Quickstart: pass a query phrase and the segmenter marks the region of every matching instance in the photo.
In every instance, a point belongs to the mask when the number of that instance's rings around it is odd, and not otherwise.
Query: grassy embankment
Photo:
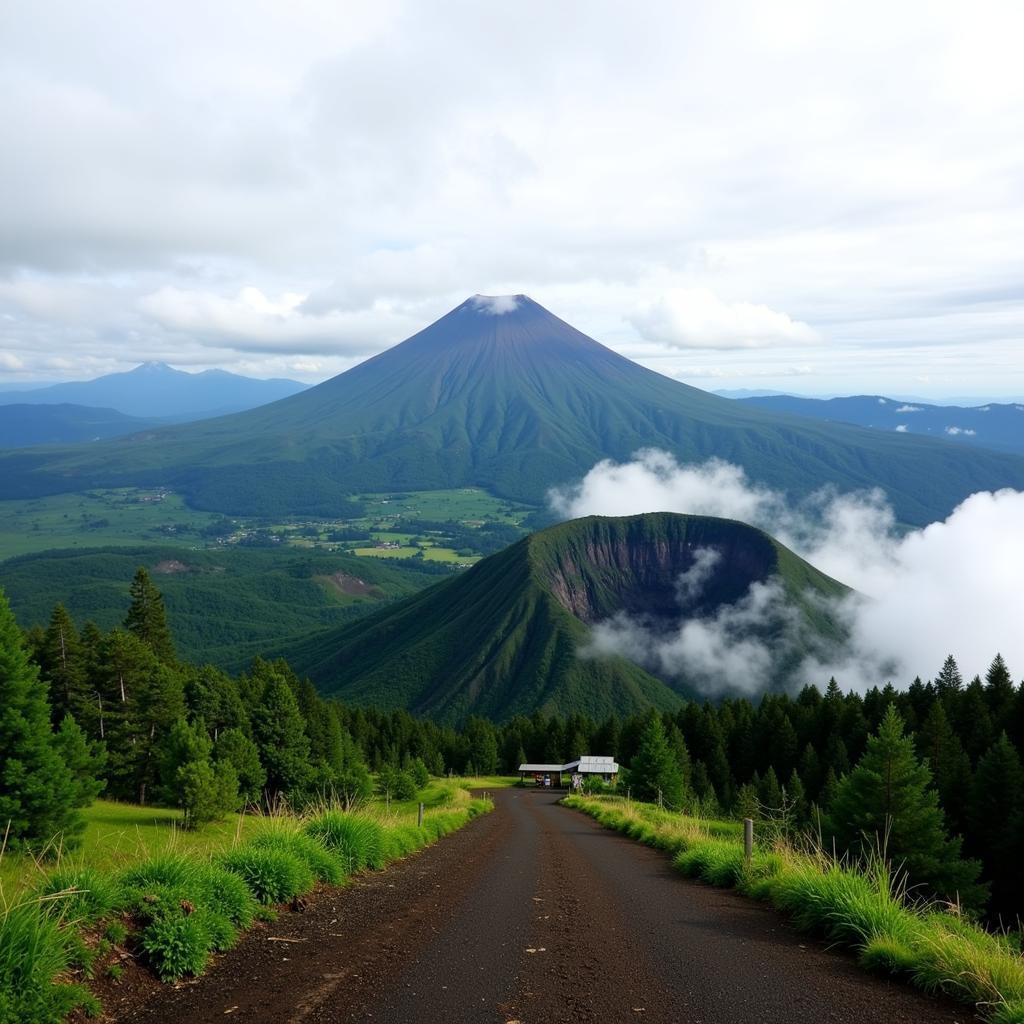
[[[912,900],[882,862],[861,866],[838,861],[823,851],[781,840],[756,845],[751,864],[745,866],[740,823],[689,818],[619,797],[569,797],[565,803],[594,817],[599,823],[672,855],[674,866],[686,875],[766,901],[790,915],[796,926],[853,950],[864,967],[903,978],[928,992],[942,992],[975,1008],[993,1024],[1022,1024],[1024,1020],[1024,961],[1016,944],[1007,936],[989,933],[958,915],[956,909]]]
[[[24,857],[4,857],[0,870],[0,1024],[52,1024],[78,1005],[91,1014],[99,1008],[86,983],[102,972],[114,979],[136,958],[165,981],[202,973],[213,953],[229,949],[256,920],[273,916],[274,906],[298,899],[319,883],[336,885],[360,870],[376,870],[439,839],[492,807],[488,800],[474,797],[455,781],[437,781],[419,795],[426,807],[422,828],[417,825],[417,800],[383,807],[378,801],[350,813],[328,806],[300,816],[247,815],[191,833],[177,829],[178,812],[98,802],[88,812],[89,823],[82,847],[48,868]]]

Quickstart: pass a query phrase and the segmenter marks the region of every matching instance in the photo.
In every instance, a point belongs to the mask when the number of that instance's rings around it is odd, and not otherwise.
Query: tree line
[[[800,831],[858,855],[883,836],[886,856],[905,867],[923,892],[981,907],[1012,921],[1024,908],[1024,885],[1016,877],[1024,849],[1024,693],[997,654],[985,676],[965,683],[952,656],[930,682],[917,679],[903,692],[889,685],[860,694],[843,692],[835,680],[788,695],[686,704],[674,712],[592,720],[583,714],[519,716],[500,724],[472,716],[458,729],[393,710],[351,707],[322,697],[282,661],[256,660],[239,676],[178,660],[159,592],[144,569],[138,569],[122,626],[104,633],[89,622],[79,627],[59,604],[46,625],[21,634],[5,601],[0,599],[0,772],[0,823],[11,822],[9,842],[39,845],[61,831],[73,837],[77,811],[101,791],[114,799],[182,805],[191,824],[251,803],[299,805],[326,798],[354,801],[372,792],[371,771],[388,794],[407,796],[427,774],[513,772],[524,761],[564,762],[585,753],[612,755],[629,770],[622,782],[639,798],[659,799],[667,808],[707,816],[749,816]],[[32,779],[47,778],[33,795]]]

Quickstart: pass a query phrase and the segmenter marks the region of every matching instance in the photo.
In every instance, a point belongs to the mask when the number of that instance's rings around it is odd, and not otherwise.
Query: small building
[[[523,781],[532,776],[536,785],[541,786],[562,787],[578,777],[580,782],[587,777],[598,777],[607,783],[614,783],[620,767],[611,756],[582,755],[576,760],[563,764],[522,763],[518,770]]]

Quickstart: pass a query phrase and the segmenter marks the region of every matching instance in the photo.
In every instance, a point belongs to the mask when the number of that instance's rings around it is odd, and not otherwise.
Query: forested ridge
[[[134,579],[123,626],[104,632],[89,623],[76,624],[59,604],[46,626],[22,635],[3,601],[6,707],[27,707],[21,725],[9,713],[0,749],[11,844],[38,848],[58,832],[74,837],[74,810],[99,792],[119,800],[183,805],[198,822],[250,803],[297,805],[331,796],[350,801],[372,791],[371,770],[386,790],[400,792],[416,774],[510,772],[523,761],[562,762],[586,753],[614,755],[627,769],[621,783],[641,798],[654,777],[665,781],[647,794],[671,808],[704,815],[750,816],[820,837],[857,856],[867,852],[872,830],[889,836],[887,854],[926,895],[957,901],[1005,922],[1014,922],[1024,906],[1018,866],[1024,853],[1024,692],[998,654],[984,677],[964,681],[951,656],[930,681],[915,679],[905,691],[888,684],[861,694],[843,692],[836,680],[789,695],[685,704],[677,710],[593,720],[584,715],[516,717],[500,725],[474,716],[457,728],[414,717],[406,711],[357,708],[324,698],[283,661],[256,660],[239,676],[177,659],[159,592],[141,568]],[[62,803],[64,812],[19,813],[16,783],[26,761],[17,748],[34,742],[37,770],[49,772],[51,794],[33,794],[26,804]],[[59,762],[67,767],[66,785],[54,787]]]

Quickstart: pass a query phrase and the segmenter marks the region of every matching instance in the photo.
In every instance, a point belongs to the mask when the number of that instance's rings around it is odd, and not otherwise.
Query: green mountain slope
[[[64,403],[52,405],[14,404],[0,406],[0,448],[18,448],[44,444],[63,444],[95,441],[99,439],[121,436],[154,426],[155,421],[125,415],[113,409],[101,408]]]
[[[181,657],[197,662],[210,662],[231,670],[243,668],[252,657],[291,637],[354,620],[397,598],[405,598],[437,580],[436,574],[418,571],[412,560],[405,569],[376,560],[329,553],[254,549],[195,550],[179,547],[142,546],[63,550],[16,557],[0,563],[0,582],[22,627],[47,623],[54,603],[59,599],[79,623],[90,619],[105,630],[122,623],[129,601],[129,584],[137,567],[144,564],[164,595],[170,623]]]
[[[582,711],[594,716],[676,706],[688,691],[685,685],[673,687],[620,656],[580,657],[592,625],[621,611],[669,626],[681,617],[676,594],[678,576],[693,566],[696,549],[710,548],[719,554],[719,564],[695,603],[687,606],[687,615],[703,615],[741,598],[755,581],[777,579],[813,634],[825,642],[841,640],[840,628],[806,595],[837,596],[846,588],[813,569],[760,530],[728,520],[659,513],[625,518],[591,517],[545,529],[486,559],[462,575],[425,590],[359,622],[311,636],[280,651],[300,673],[309,674],[323,691],[360,704],[407,708],[445,721],[459,721],[474,713],[501,720],[518,713]]]
[[[351,493],[397,489],[439,489],[478,484],[506,497],[541,503],[549,487],[572,482],[603,458],[626,459],[641,447],[659,446],[688,461],[719,457],[742,465],[755,480],[801,496],[829,482],[844,490],[882,486],[904,522],[919,525],[943,516],[972,491],[1009,486],[1024,487],[1024,458],[996,452],[968,451],[946,443],[765,411],[707,394],[639,366],[580,333],[526,297],[518,296],[511,311],[494,316],[494,305],[479,297],[469,300],[405,342],[304,393],[233,416],[147,432],[80,450],[21,452],[0,455],[0,498],[28,497],[98,486],[163,485],[182,491],[194,506],[236,514],[333,514]]]
[[[946,439],[962,447],[982,447],[1024,454],[1024,404],[990,402],[978,407],[932,404],[924,402],[907,402],[877,395],[817,399],[782,395],[742,399],[744,404],[820,420],[848,423],[872,428]]]

